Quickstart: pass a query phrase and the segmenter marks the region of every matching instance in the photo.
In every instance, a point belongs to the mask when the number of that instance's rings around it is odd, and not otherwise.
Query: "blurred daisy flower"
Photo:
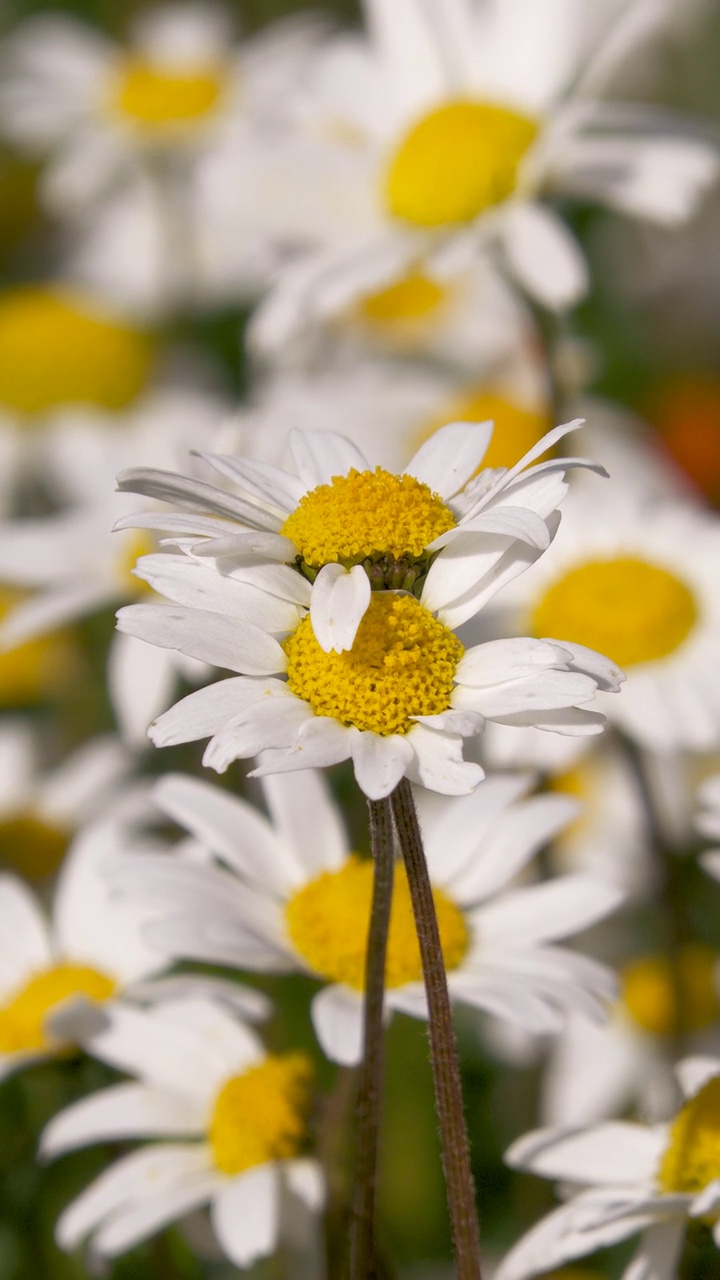
[[[151,1139],[142,1148],[120,1158],[69,1205],[57,1222],[56,1237],[60,1247],[70,1250],[86,1239],[93,1255],[113,1258],[199,1207],[209,1204],[213,1228],[225,1254],[241,1268],[276,1250],[289,1200],[315,1215],[322,1207],[324,1192],[319,1165],[305,1154],[310,1145],[308,1121],[312,1098],[312,1065],[303,1053],[267,1054],[256,1035],[239,1020],[208,1000],[172,1000],[149,1012],[114,1005],[88,1017],[82,1047],[103,1062],[135,1078],[78,1101],[55,1117],[42,1135],[41,1152],[47,1157],[97,1142]]]
[[[676,1087],[672,1074],[672,1047],[680,1037],[687,1053],[716,1055],[720,1050],[720,996],[718,976],[720,958],[714,948],[695,942],[681,947],[673,959],[657,954],[638,955],[620,968],[620,998],[603,1027],[572,1016],[567,1021],[554,1044],[544,1080],[542,1108],[544,1119],[550,1124],[585,1125],[626,1111],[631,1103],[637,1104],[643,1117],[650,1121],[667,1116],[675,1104]]]
[[[562,527],[551,551],[514,591],[521,604],[511,624],[536,635],[567,635],[579,644],[599,648],[621,666],[628,676],[620,699],[600,699],[598,704],[627,735],[651,751],[671,752],[682,749],[710,751],[720,744],[720,637],[720,525],[714,516],[688,502],[644,502],[615,484],[613,493],[606,493],[589,503],[585,491],[577,493],[565,504]]]
[[[576,303],[587,289],[587,268],[578,244],[544,196],[568,196],[600,201],[626,213],[672,225],[687,218],[719,170],[716,152],[710,145],[687,136],[687,128],[646,104],[621,104],[602,99],[614,71],[634,52],[661,8],[620,0],[599,6],[576,0],[542,0],[531,5],[503,0],[454,0],[438,8],[415,0],[366,0],[367,34],[341,36],[321,49],[310,88],[298,96],[297,111],[307,135],[298,143],[308,191],[299,202],[298,218],[309,224],[307,201],[318,200],[315,240],[322,242],[294,272],[280,274],[273,309],[284,316],[282,297],[287,288],[300,326],[347,308],[352,301],[398,285],[422,300],[438,275],[490,248],[498,252],[526,292],[553,309]],[[302,272],[303,308],[297,307],[298,272]],[[297,206],[289,200],[283,215],[290,220]],[[266,338],[283,340],[266,325]]]
[[[651,1127],[633,1123],[611,1122],[587,1129],[543,1129],[526,1135],[511,1147],[505,1159],[513,1166],[569,1184],[579,1184],[582,1189],[565,1204],[540,1222],[511,1250],[496,1273],[496,1280],[528,1280],[551,1268],[643,1232],[638,1250],[623,1274],[623,1280],[652,1275],[653,1280],[673,1280],[689,1222],[704,1221],[711,1226],[717,1244],[720,1197],[720,1060],[712,1058],[687,1058],[678,1064],[677,1075],[685,1102],[672,1121]]]
[[[214,4],[176,3],[147,9],[135,19],[127,45],[119,45],[68,15],[44,14],[28,19],[7,38],[2,51],[4,76],[1,100],[5,136],[34,153],[52,156],[44,181],[49,204],[67,212],[102,194],[119,177],[134,176],[134,169],[177,157],[188,160],[226,131],[241,130],[245,122],[273,116],[295,66],[302,61],[317,24],[299,21],[282,25],[233,47],[230,14]]]
[[[459,795],[473,789],[483,772],[462,760],[462,738],[480,732],[486,717],[574,734],[600,732],[602,719],[581,709],[598,687],[617,688],[621,673],[597,653],[560,642],[511,639],[465,648],[453,630],[541,554],[556,528],[556,508],[565,492],[564,470],[578,461],[566,458],[524,468],[576,424],[555,428],[513,468],[476,473],[489,439],[491,424],[450,424],[434,434],[400,476],[369,467],[360,452],[343,437],[327,432],[290,435],[299,476],[245,458],[203,455],[248,496],[237,496],[199,481],[158,470],[136,468],[120,475],[118,487],[189,507],[189,514],[134,516],[117,524],[162,528],[176,536],[181,554],[143,557],[135,572],[175,604],[128,606],[118,614],[119,630],[242,675],[191,695],[156,722],[149,733],[158,746],[213,735],[204,762],[222,772],[234,758],[265,752],[259,772],[312,767],[352,758],[360,787],[374,799],[388,794],[404,775],[433,789]]]
[[[312,1001],[312,1019],[322,1047],[330,1058],[350,1065],[361,1058],[365,952],[372,888],[373,863],[353,852],[322,775],[309,771],[262,781],[271,821],[245,802],[207,783],[177,774],[164,777],[153,793],[160,808],[215,857],[214,865],[160,854],[129,854],[113,868],[113,885],[156,908],[147,939],[177,957],[266,972],[299,970],[321,979],[325,985]],[[599,1019],[614,991],[614,977],[606,967],[555,945],[609,914],[623,898],[617,889],[589,876],[567,876],[546,884],[517,886],[516,877],[525,871],[534,855],[576,812],[575,802],[564,796],[526,796],[531,780],[507,775],[486,780],[471,796],[450,801],[422,792],[417,796],[451,998],[538,1034],[556,1032],[571,1009]],[[388,1010],[427,1017],[420,956],[405,871],[398,862],[395,873],[386,976]]]

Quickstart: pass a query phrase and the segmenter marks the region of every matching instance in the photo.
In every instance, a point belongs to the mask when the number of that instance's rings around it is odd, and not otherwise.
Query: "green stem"
[[[412,791],[408,779],[403,779],[391,796],[398,840],[405,863],[422,961],[428,1008],[428,1030],[440,1133],[442,1158],[457,1266],[458,1280],[481,1280],[479,1231],[469,1143],[464,1113],[459,1067],[444,962],[431,886]]]
[[[363,1056],[358,1094],[354,1189],[350,1235],[350,1280],[374,1280],[379,1274],[376,1262],[375,1227],[378,1152],[383,1068],[383,1012],[387,942],[391,911],[394,869],[392,818],[390,802],[386,800],[368,801],[372,852],[374,865],[373,894],[366,955],[363,1035]]]

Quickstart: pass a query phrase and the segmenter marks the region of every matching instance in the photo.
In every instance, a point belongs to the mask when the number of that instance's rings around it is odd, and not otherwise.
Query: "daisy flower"
[[[620,968],[620,997],[603,1026],[570,1016],[553,1047],[543,1083],[542,1115],[549,1124],[584,1125],[625,1112],[631,1103],[637,1105],[646,1120],[662,1119],[672,1111],[677,1093],[671,1067],[673,1042],[680,1036],[687,1051],[695,1056],[720,1054],[720,1005],[717,976],[719,956],[712,947],[691,942],[680,949],[673,965],[664,955],[638,955]]]
[[[188,443],[202,437],[216,440],[227,411],[224,401],[206,392],[170,384],[149,393],[121,416],[78,406],[59,415],[47,430],[42,450],[45,476],[63,507],[52,515],[0,521],[0,580],[15,589],[14,605],[5,612],[0,629],[0,646],[8,651],[99,610],[139,596],[145,588],[131,571],[138,555],[152,549],[155,543],[146,535],[128,532],[112,535],[112,519],[133,504],[127,499],[111,498],[115,472],[131,458],[144,457],[149,463],[170,464],[187,454]],[[124,636],[115,638],[108,656],[110,693],[122,732],[130,741],[143,742],[148,720],[168,704],[177,679],[178,659]],[[185,661],[179,669],[195,678],[198,665]]]
[[[652,752],[711,751],[720,745],[720,522],[712,514],[687,502],[647,502],[619,486],[589,502],[585,490],[575,493],[565,505],[562,528],[549,553],[514,590],[518,606],[512,617],[512,630],[520,628],[536,635],[566,634],[581,645],[598,648],[621,666],[627,677],[620,699],[600,698],[598,704],[626,734]]]
[[[511,1165],[582,1188],[569,1202],[540,1222],[511,1250],[497,1272],[495,1280],[523,1280],[641,1232],[641,1241],[634,1258],[623,1274],[623,1280],[652,1275],[652,1280],[673,1280],[689,1222],[702,1221],[711,1225],[717,1244],[720,1197],[720,1161],[718,1157],[720,1125],[720,1060],[713,1058],[688,1058],[678,1064],[677,1073],[684,1101],[672,1122],[651,1127],[634,1123],[610,1122],[587,1129],[543,1129],[525,1136],[511,1147],[505,1158]]]
[[[145,906],[114,900],[108,877],[108,867],[123,854],[129,836],[122,820],[103,818],[85,827],[72,843],[56,885],[50,920],[27,885],[15,875],[0,875],[0,931],[3,941],[0,951],[0,1077],[66,1049],[69,1042],[78,1043],[74,1028],[88,1001],[98,1004],[116,1003],[120,997],[153,1000],[183,992],[195,984],[214,984],[212,979],[155,976],[168,967],[167,957],[144,943],[141,931],[153,913]],[[239,1005],[248,1017],[266,1017],[269,1005],[263,996],[236,984],[221,983],[218,991],[222,998]]]
[[[324,1193],[319,1165],[303,1153],[309,1147],[308,1116],[312,1099],[312,1065],[302,1052],[268,1055],[256,1035],[240,1021],[210,1001],[184,999],[163,1004],[151,1012],[110,1005],[88,1018],[82,1046],[93,1056],[133,1077],[132,1081],[112,1086],[68,1107],[51,1121],[41,1140],[41,1153],[48,1157],[96,1142],[151,1138],[142,1148],[120,1158],[67,1207],[57,1223],[56,1238],[61,1248],[72,1250],[85,1239],[96,1256],[111,1257],[121,1254],[197,1208],[209,1204],[213,1228],[226,1255],[240,1268],[275,1251],[288,1198],[316,1214],[321,1209]]]
[[[124,47],[69,16],[55,13],[36,16],[17,27],[3,47],[4,75],[1,99],[5,135],[32,153],[52,156],[45,178],[45,192],[52,207],[70,213],[120,179],[136,176],[138,167],[170,158],[191,159],[227,132],[241,132],[249,124],[275,116],[280,92],[303,63],[316,29],[313,23],[295,22],[278,26],[233,48],[230,15],[214,4],[172,3],[144,10],[133,24]]]
[[[365,951],[372,887],[372,863],[353,852],[321,773],[307,772],[262,780],[270,821],[244,801],[204,782],[177,774],[163,778],[153,793],[161,809],[213,855],[214,863],[189,863],[167,853],[128,855],[113,868],[113,884],[154,907],[156,913],[145,937],[176,956],[268,972],[301,971],[325,983],[312,1002],[312,1019],[322,1047],[330,1058],[347,1064],[360,1060]],[[615,888],[589,876],[568,876],[549,884],[517,886],[516,879],[537,852],[577,810],[572,799],[560,796],[525,797],[531,783],[527,777],[499,776],[488,780],[470,796],[450,801],[424,792],[417,796],[451,998],[540,1034],[557,1031],[569,1009],[599,1018],[615,986],[612,974],[603,966],[555,945],[611,912],[623,897]],[[386,980],[387,1010],[427,1017],[422,971],[405,870],[396,865]]]
[[[672,225],[686,219],[718,172],[717,153],[705,142],[688,138],[653,107],[602,100],[612,72],[636,49],[648,17],[657,18],[657,8],[623,0],[598,7],[571,0],[508,5],[507,0],[456,0],[439,8],[414,0],[365,0],[366,34],[341,36],[320,50],[310,89],[298,95],[297,111],[306,136],[295,144],[305,170],[305,186],[316,199],[316,249],[278,281],[274,312],[286,318],[285,296],[300,326],[345,310],[351,302],[400,282],[433,280],[453,263],[489,249],[498,252],[525,290],[550,308],[563,308],[577,301],[587,288],[587,269],[579,247],[561,219],[541,197],[552,195],[596,200],[636,216]],[[305,195],[298,214],[304,226],[310,221]],[[292,219],[296,202],[287,200],[286,220]],[[264,324],[271,342],[282,338]]]

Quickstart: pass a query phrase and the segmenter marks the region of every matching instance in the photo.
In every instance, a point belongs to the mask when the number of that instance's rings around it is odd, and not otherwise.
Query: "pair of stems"
[[[428,1027],[443,1164],[457,1268],[458,1280],[481,1280],[478,1220],[458,1061],[443,957],[432,891],[411,786],[404,778],[389,798],[369,802],[371,841],[374,865],[374,887],[368,938],[364,1014],[364,1048],[359,1090],[354,1192],[350,1239],[350,1280],[377,1280],[374,1239],[378,1141],[380,1128],[383,1059],[383,1013],[387,940],[392,901],[395,837],[405,863],[421,957],[428,1007]]]

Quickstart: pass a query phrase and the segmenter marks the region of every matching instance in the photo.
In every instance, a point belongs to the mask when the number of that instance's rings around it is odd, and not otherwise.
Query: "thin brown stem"
[[[405,863],[422,961],[428,1008],[428,1029],[440,1132],[443,1169],[445,1177],[457,1268],[458,1280],[481,1280],[479,1232],[475,1193],[463,1104],[459,1066],[443,957],[432,891],[412,791],[407,779],[402,779],[391,798],[398,840]]]
[[[350,1237],[350,1280],[374,1280],[379,1274],[376,1264],[375,1230],[377,1174],[383,1067],[383,1014],[387,942],[391,910],[394,868],[391,802],[385,800],[369,801],[370,829],[374,869],[372,905],[366,952],[362,1066],[358,1093],[354,1188]]]

